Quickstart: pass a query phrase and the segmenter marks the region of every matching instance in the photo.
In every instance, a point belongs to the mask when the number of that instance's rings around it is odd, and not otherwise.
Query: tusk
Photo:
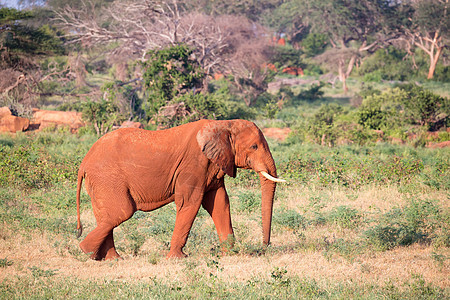
[[[264,171],[259,172],[265,177],[270,180],[276,182],[286,182],[286,180],[282,179],[276,178],[270,175],[266,172]]]

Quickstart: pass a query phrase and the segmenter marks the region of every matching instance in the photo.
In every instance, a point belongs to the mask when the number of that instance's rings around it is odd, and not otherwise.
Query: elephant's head
[[[236,168],[252,169],[257,172],[260,176],[262,196],[262,212],[263,240],[264,244],[268,245],[270,241],[270,235],[274,195],[277,182],[285,181],[277,178],[276,167],[267,143],[262,133],[254,123],[242,120],[234,120],[230,121],[223,121],[209,122],[197,133],[197,140],[203,153],[213,162],[219,166],[228,176],[236,177]]]

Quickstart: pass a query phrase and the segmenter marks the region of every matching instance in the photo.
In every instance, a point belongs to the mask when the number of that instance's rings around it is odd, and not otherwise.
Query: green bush
[[[250,191],[243,191],[238,194],[238,198],[239,202],[238,203],[238,207],[239,211],[252,212],[261,207],[261,198],[260,194]]]
[[[204,76],[197,62],[191,59],[192,50],[184,45],[179,45],[158,50],[152,50],[147,53],[147,60],[141,63],[144,70],[143,77],[144,85],[146,89],[147,98],[143,104],[143,108],[149,118],[158,113],[160,108],[187,92],[191,91],[195,88],[200,88],[202,84],[202,80]]]
[[[433,201],[417,199],[413,199],[404,208],[395,208],[382,215],[380,219],[376,221],[376,224],[364,232],[367,241],[377,249],[383,251],[391,249],[397,246],[406,246],[414,243],[421,242],[437,241],[442,240],[442,235],[448,236],[445,226],[445,222],[442,222],[442,212],[437,204]]]
[[[120,114],[118,106],[112,101],[103,99],[98,102],[91,101],[89,100],[83,103],[82,108],[83,119],[87,121],[94,129],[98,136],[103,135],[112,130],[112,127],[119,124],[126,119]]]
[[[281,208],[283,209],[276,210],[273,215],[273,222],[285,228],[287,228],[295,230],[304,229],[306,226],[307,221],[306,218],[294,210],[290,209],[285,209]]]
[[[349,148],[340,147],[333,150],[331,149],[329,153],[325,152],[316,154],[312,152],[293,155],[287,160],[278,164],[278,173],[291,181],[308,182],[315,182],[322,185],[336,184],[352,188],[358,188],[364,185],[371,184],[377,185],[407,183],[413,180],[424,171],[425,167],[423,160],[412,155],[397,153],[386,156],[372,152],[362,154],[357,152],[365,150],[353,147]],[[435,180],[442,182],[441,176],[437,173],[431,173],[427,170],[426,174]],[[443,170],[439,171],[447,174],[449,171],[448,166],[443,166]],[[352,149],[357,150],[356,154],[351,152]]]
[[[404,131],[405,126],[419,125],[436,130],[443,126],[447,125],[450,113],[450,103],[448,98],[444,98],[416,85],[405,85],[386,90],[380,94],[375,94],[367,96],[363,101],[358,111],[358,123],[371,129],[383,130],[388,134],[396,130]]]
[[[386,91],[381,94],[374,94],[363,99],[362,105],[359,107],[358,114],[358,123],[371,129],[382,130],[388,130],[402,126],[405,122],[405,112],[399,106],[407,101],[408,95],[406,91],[398,88],[394,88]]]
[[[372,81],[379,82],[382,80],[393,80],[404,81],[419,77],[422,72],[423,74],[426,67],[426,62],[421,59],[416,59],[416,63],[421,69],[414,68],[412,57],[405,58],[407,55],[406,51],[401,50],[392,46],[390,46],[384,49],[380,49],[366,59],[364,61],[360,68],[356,69],[357,74],[364,76],[364,81]]]
[[[342,228],[354,228],[358,223],[361,217],[360,213],[355,209],[351,208],[347,206],[340,206],[333,208],[329,213],[327,218],[329,222],[334,224]]]
[[[31,188],[43,188],[62,181],[75,181],[79,163],[78,158],[69,158],[65,161],[58,161],[58,158],[52,156],[42,148],[32,145],[28,146],[22,146],[10,148],[8,147],[0,147],[0,167],[2,171],[0,175],[0,186],[4,187],[11,186]]]
[[[329,39],[327,35],[320,33],[309,33],[303,40],[302,38],[301,44],[302,48],[306,55],[311,57],[323,53],[323,52],[328,44]]]

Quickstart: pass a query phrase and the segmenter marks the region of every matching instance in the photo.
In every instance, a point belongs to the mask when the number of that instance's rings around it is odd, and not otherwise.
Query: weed
[[[345,206],[339,206],[334,208],[333,208],[328,215],[328,219],[330,223],[334,224],[342,228],[354,228],[358,223],[361,217],[360,213],[355,209]]]
[[[395,208],[384,214],[376,225],[364,232],[368,242],[373,245],[377,249],[383,251],[391,249],[397,246],[403,246],[410,245],[417,242],[425,242],[435,238],[432,233],[442,226],[442,222],[438,221],[442,216],[437,206],[434,202],[421,200],[411,200],[409,204],[403,208]]]
[[[287,273],[287,272],[286,268],[275,267],[271,272],[271,277],[274,282],[276,285],[285,286],[289,286],[291,282],[291,280],[290,279],[285,277],[285,276]]]
[[[221,266],[220,261],[220,257],[217,255],[213,257],[207,259],[206,263],[207,267],[211,269],[210,273],[209,274],[210,277],[214,277],[217,278],[218,273],[223,271],[225,269]]]
[[[34,266],[30,268],[28,268],[31,272],[33,277],[37,278],[42,277],[50,277],[56,275],[57,270],[47,269],[49,270],[44,270],[38,267]]]
[[[249,213],[254,211],[258,208],[261,207],[261,196],[256,193],[252,191],[246,190],[248,191],[241,191],[238,195],[238,201],[239,199],[238,205],[238,209],[241,211],[249,212]]]
[[[439,253],[433,251],[431,254],[431,256],[433,260],[441,271],[445,264],[445,262],[448,258],[443,254],[439,254]]]
[[[276,210],[273,216],[273,222],[283,227],[295,230],[304,229],[306,226],[306,219],[300,214],[294,210],[290,209],[280,209]]]
[[[2,258],[4,259],[0,259],[0,268],[5,268],[9,266],[13,265],[13,261],[6,259],[8,258]]]

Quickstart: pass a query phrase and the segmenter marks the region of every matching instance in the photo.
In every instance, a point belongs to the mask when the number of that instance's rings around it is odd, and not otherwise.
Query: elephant
[[[277,182],[285,181],[277,177],[276,167],[267,142],[259,128],[253,122],[242,120],[201,120],[164,130],[155,131],[133,128],[122,128],[108,133],[95,142],[80,164],[78,175],[76,200],[78,239],[82,233],[82,227],[80,219],[80,197],[81,187],[84,179],[85,188],[91,199],[93,210],[98,226],[90,232],[80,244],[80,248],[94,260],[121,259],[116,250],[113,237],[113,229],[130,218],[137,211],[152,211],[174,201],[176,208],[176,217],[168,257],[182,258],[187,256],[183,251],[191,228],[201,205],[212,217],[220,242],[235,241],[231,220],[229,199],[224,182],[224,175],[235,177],[237,168],[251,169],[259,173],[262,195],[262,214],[263,244],[268,245],[270,241],[273,201]]]

